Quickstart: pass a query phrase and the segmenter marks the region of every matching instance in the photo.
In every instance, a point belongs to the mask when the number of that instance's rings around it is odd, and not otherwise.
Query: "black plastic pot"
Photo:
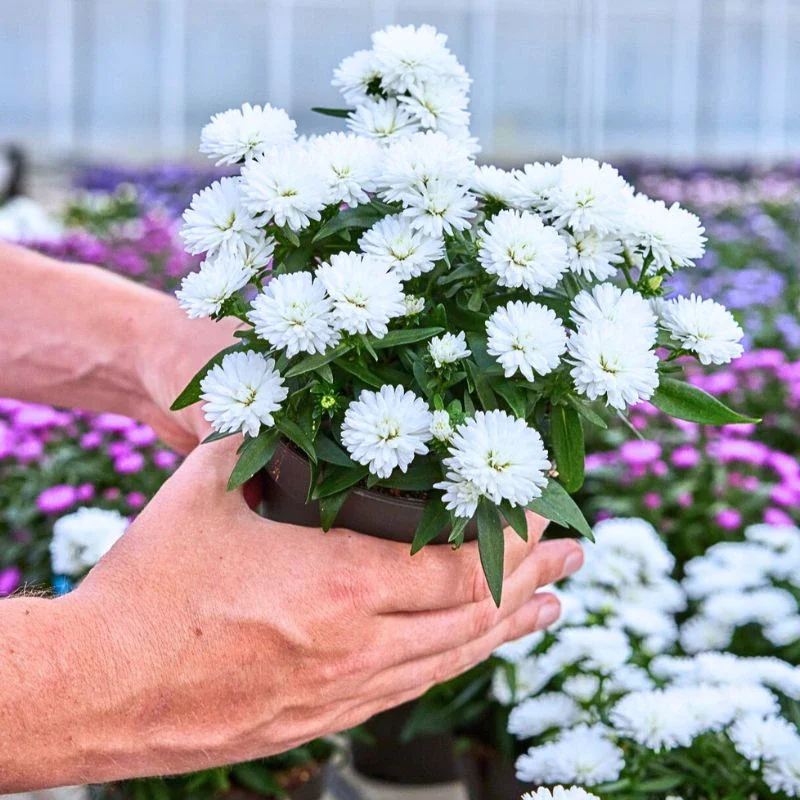
[[[465,752],[458,755],[456,760],[459,774],[467,789],[469,800],[498,800],[502,798],[520,798],[524,792],[534,792],[538,786],[521,782],[516,778],[514,763],[504,758],[494,750],[483,745],[474,743]]]

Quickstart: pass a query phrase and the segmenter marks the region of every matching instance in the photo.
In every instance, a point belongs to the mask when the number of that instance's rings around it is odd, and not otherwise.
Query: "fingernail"
[[[565,558],[564,567],[564,574],[571,574],[580,569],[583,564],[584,558],[582,549],[576,548]]]
[[[546,627],[551,625],[556,622],[560,615],[560,603],[554,598],[549,598],[548,600],[541,610],[538,622],[541,627]]]

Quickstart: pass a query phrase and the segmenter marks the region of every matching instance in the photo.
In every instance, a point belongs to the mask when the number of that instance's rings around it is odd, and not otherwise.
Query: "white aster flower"
[[[434,484],[434,487],[443,491],[442,499],[447,509],[452,511],[456,517],[470,519],[476,512],[478,503],[482,495],[481,489],[473,482],[454,471],[447,471],[444,481]]]
[[[223,303],[246,285],[252,279],[254,270],[244,263],[240,256],[223,251],[217,255],[207,259],[203,262],[199,271],[190,273],[183,278],[180,289],[176,290],[176,296],[181,306],[190,318],[210,317],[220,312]]]
[[[701,298],[693,294],[689,297],[679,297],[662,303],[660,309],[660,320],[662,325],[683,348],[695,353],[702,364],[725,364],[742,355],[743,349],[741,343],[744,333],[732,315],[725,307],[713,300]]]
[[[488,353],[496,357],[503,368],[506,379],[520,371],[528,381],[535,381],[534,371],[540,375],[546,375],[560,365],[560,357],[566,350],[566,332],[554,311],[540,304],[516,301],[498,309],[491,315],[486,325]]]
[[[513,173],[491,165],[476,166],[470,189],[484,199],[511,206],[514,200],[516,187],[516,180]]]
[[[547,482],[547,473],[551,466],[540,435],[524,421],[500,410],[480,412],[457,427],[449,449],[449,455],[442,463],[461,479],[473,483],[483,495],[491,499],[497,506],[503,499],[515,506],[525,506],[540,495]],[[435,487],[450,491],[452,478]]]
[[[440,336],[433,337],[428,344],[428,352],[434,363],[437,368],[454,363],[471,355],[471,351],[467,347],[464,331],[460,331],[457,335],[448,332]]]
[[[128,519],[116,511],[95,508],[81,507],[74,512],[59,518],[53,525],[53,535],[50,545],[51,565],[54,574],[75,577],[81,576],[99,561],[102,557],[124,533],[129,523]]]
[[[525,700],[512,710],[508,722],[508,732],[519,739],[525,739],[540,735],[554,728],[570,728],[581,720],[585,716],[582,708],[571,698],[564,694],[556,692],[549,692]]]
[[[291,358],[300,352],[312,353],[323,353],[328,347],[337,343],[340,336],[333,326],[332,304],[321,281],[306,272],[298,272],[273,277],[253,302],[248,318],[253,325],[256,334],[276,348],[284,350],[287,357]]]
[[[439,441],[446,442],[450,441],[454,432],[450,419],[449,414],[446,410],[435,410],[432,415],[432,419],[430,429],[431,436]]]
[[[370,472],[381,478],[388,478],[396,467],[405,472],[416,455],[423,455],[428,452],[427,441],[431,438],[430,429],[432,416],[425,401],[400,386],[395,387],[386,385],[377,392],[365,390],[348,406],[342,427],[342,443],[355,461],[369,467]]]
[[[623,247],[618,238],[607,236],[602,236],[590,230],[582,233],[571,233],[564,230],[563,235],[567,248],[567,258],[570,271],[591,280],[605,280],[616,274],[618,265],[624,261],[622,254]]]
[[[342,252],[331,256],[329,263],[320,266],[315,273],[333,301],[333,315],[335,327],[353,334],[363,334],[370,333],[380,338],[386,335],[388,322],[395,317],[403,316],[406,312],[402,286],[397,276],[373,257],[355,253]]]
[[[540,788],[533,792],[523,794],[521,800],[601,800],[595,795],[590,793],[579,787],[574,786],[566,788],[561,786],[556,786],[551,789],[544,788]]]
[[[776,646],[781,647],[791,645],[800,640],[800,615],[795,614],[784,619],[777,621],[765,628],[763,632],[766,639]]]
[[[682,208],[676,202],[669,208],[661,201],[655,201],[639,193],[630,201],[626,225],[625,238],[631,246],[639,249],[643,257],[652,255],[654,267],[672,272],[673,267],[688,267],[693,265],[693,261],[703,255],[705,248],[704,230],[697,216]]]
[[[359,240],[359,246],[361,250],[383,263],[403,281],[416,277],[432,270],[437,262],[444,257],[444,243],[440,237],[430,237],[412,227],[407,219],[399,215],[383,217],[369,229]]]
[[[800,749],[800,735],[795,727],[783,718],[773,716],[764,718],[759,715],[748,715],[737,720],[727,733],[738,753],[751,762],[751,766],[756,769],[760,761],[768,761],[789,752],[794,748]]]
[[[271,427],[274,423],[273,413],[279,409],[289,392],[275,366],[275,362],[253,351],[228,353],[219,364],[215,365],[202,380],[200,384],[204,415],[216,432],[229,433],[241,431],[252,437],[257,435],[262,426]]]
[[[487,222],[485,234],[481,237],[478,259],[485,270],[490,274],[498,276],[498,284],[513,288],[523,287],[534,296],[546,288],[553,288],[568,268],[566,246],[554,228],[544,225],[539,217],[531,213],[504,209]]]
[[[332,85],[339,88],[346,102],[356,105],[362,104],[370,100],[368,90],[374,87],[376,83],[380,81],[380,72],[374,54],[371,50],[359,50],[344,59],[334,71]]]
[[[405,295],[404,299],[405,307],[404,317],[410,317],[415,316],[423,311],[425,307],[425,301],[423,297],[412,295]]]
[[[586,625],[581,627],[572,627],[564,628],[559,632],[558,639],[548,652],[548,657],[562,668],[568,666],[581,663],[584,669],[609,676],[627,662],[631,655],[632,649],[627,635],[620,629]]]
[[[342,203],[352,206],[369,202],[370,198],[369,193],[375,191],[377,178],[381,169],[382,153],[380,148],[371,138],[338,132],[332,132],[322,136],[313,138],[308,144],[308,151],[316,167],[327,182],[328,189],[327,204]]]
[[[257,247],[263,240],[263,232],[259,230],[260,224],[256,222],[244,206],[241,179],[230,177],[217,181],[193,196],[190,207],[183,214],[184,224],[181,231],[181,236],[189,253],[196,254],[207,252],[212,255],[223,248],[232,253],[242,254],[247,246]]]
[[[791,751],[784,752],[770,760],[764,767],[762,773],[764,781],[773,792],[784,792],[790,797],[800,797],[800,745],[797,742]]]
[[[610,713],[611,722],[617,732],[654,751],[668,750],[678,747],[688,747],[698,732],[698,725],[687,706],[679,701],[682,695],[676,694],[679,690],[670,689],[631,693],[616,703]]]
[[[467,107],[469,99],[458,87],[439,81],[411,87],[409,94],[399,97],[400,102],[420,121],[423,128],[441,132],[456,139],[462,139],[469,135],[469,125],[470,117]]]
[[[518,639],[504,643],[494,650],[493,655],[503,660],[513,664],[518,664],[528,657],[537,646],[542,643],[545,637],[545,631],[535,631]]]
[[[269,104],[262,106],[245,103],[240,109],[230,109],[212,116],[211,120],[202,130],[201,137],[200,152],[217,159],[216,165],[231,165],[260,156],[271,147],[290,144],[295,138],[296,124],[283,109],[274,108]]]
[[[588,674],[578,674],[565,679],[562,685],[562,691],[575,700],[582,703],[589,703],[596,697],[601,685],[601,680],[599,676]]]
[[[327,177],[309,156],[307,146],[296,144],[291,146],[270,149],[258,160],[245,165],[242,170],[244,202],[251,213],[264,216],[264,222],[272,221],[279,226],[287,226],[295,232],[308,226],[312,220],[320,220],[322,209],[328,204],[330,192]]]
[[[573,299],[571,318],[578,328],[587,324],[604,321],[612,323],[634,335],[637,343],[646,344],[649,348],[655,343],[657,335],[657,320],[649,303],[642,296],[630,289],[622,290],[610,283],[602,283],[589,290],[582,291]]]
[[[522,210],[542,210],[549,192],[558,182],[560,173],[558,165],[537,162],[533,164],[526,164],[522,170],[513,171],[514,182],[511,187],[511,205]]]
[[[605,395],[606,404],[622,411],[629,405],[648,399],[653,395],[659,383],[657,355],[651,349],[647,330],[602,321],[584,324],[568,340],[569,361],[574,365],[571,371],[576,391],[592,400]]]
[[[351,131],[358,135],[385,143],[389,143],[412,135],[420,128],[408,110],[394,99],[379,99],[369,101],[358,105],[353,113],[349,115],[347,124]]]
[[[730,646],[734,631],[731,626],[723,625],[719,621],[710,619],[702,615],[698,615],[684,623],[680,631],[680,643],[684,651],[691,654],[707,651],[722,650]]]
[[[406,196],[404,200],[405,207],[402,213],[410,222],[412,228],[419,230],[430,237],[439,238],[446,234],[450,235],[455,230],[465,230],[470,227],[477,203],[477,197],[455,183],[432,180],[427,186]]]

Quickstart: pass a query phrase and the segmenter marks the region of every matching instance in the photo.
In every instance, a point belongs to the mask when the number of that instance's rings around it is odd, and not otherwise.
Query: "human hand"
[[[96,631],[102,668],[84,676],[106,713],[101,718],[84,721],[83,752],[97,754],[92,762],[75,765],[94,781],[193,770],[280,752],[318,736],[354,726],[378,712],[411,699],[485,659],[499,645],[554,622],[560,610],[556,597],[534,591],[573,572],[583,560],[580,546],[572,540],[539,541],[547,521],[529,514],[529,543],[508,531],[503,604],[497,609],[488,593],[474,542],[454,552],[447,546],[430,546],[411,558],[407,546],[342,530],[321,531],[272,522],[251,512],[241,493],[224,491],[235,453],[228,439],[196,449],[111,551],[72,594],[65,598],[83,629]]]

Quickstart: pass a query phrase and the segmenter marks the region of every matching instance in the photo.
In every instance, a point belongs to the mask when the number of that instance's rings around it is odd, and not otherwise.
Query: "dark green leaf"
[[[431,493],[425,505],[422,517],[415,533],[411,548],[411,556],[435,538],[448,524],[450,515],[443,503],[440,495]]]
[[[465,363],[470,377],[475,387],[480,402],[484,410],[489,411],[497,408],[497,401],[486,376],[474,362],[466,359]]]
[[[713,396],[696,387],[684,382],[662,376],[659,386],[650,402],[669,416],[703,424],[718,425],[760,422],[760,420],[744,416],[734,411]]]
[[[214,431],[205,438],[201,443],[206,444],[221,440],[229,437],[235,435],[241,435],[241,431],[224,432]]]
[[[577,410],[580,415],[588,422],[604,430],[608,428],[606,421],[593,409],[589,403],[580,400],[573,395],[568,395],[565,400]]]
[[[429,327],[427,328],[406,329],[391,331],[381,339],[370,337],[369,341],[376,350],[402,345],[406,345],[430,338],[444,332],[444,329],[440,327]]]
[[[382,487],[408,491],[424,491],[430,489],[434,483],[442,479],[441,469],[438,462],[433,460],[418,460],[411,465],[404,474],[398,470],[387,479],[380,480],[378,484]]]
[[[240,456],[229,478],[228,489],[232,490],[242,485],[268,464],[276,450],[280,437],[279,431],[274,428],[263,432],[254,438],[248,439],[240,450]]]
[[[526,398],[523,392],[517,388],[514,384],[504,378],[500,378],[491,382],[492,389],[505,400],[513,414],[519,418],[525,419],[526,415]]]
[[[317,242],[342,231],[350,228],[365,229],[370,227],[385,214],[371,205],[367,204],[349,208],[340,212],[325,223],[314,236],[313,242]]]
[[[528,531],[527,520],[524,507],[520,506],[511,506],[507,500],[500,503],[500,510],[504,518],[513,529],[524,541],[528,542]]]
[[[285,274],[297,272],[303,270],[308,264],[313,252],[312,244],[307,244],[292,250],[286,255],[280,263],[279,268],[277,272]]]
[[[354,376],[367,385],[375,388],[379,388],[383,386],[385,382],[383,379],[376,375],[365,365],[360,361],[355,360],[351,361],[338,361],[336,366]]]
[[[318,459],[335,465],[350,468],[358,466],[347,454],[344,450],[339,447],[336,443],[323,434],[318,434],[315,443],[316,454]]]
[[[194,376],[172,404],[170,408],[173,411],[177,411],[192,405],[200,399],[201,392],[200,385],[203,379],[210,370],[216,365],[220,363],[227,354],[239,351],[243,349],[242,345],[237,343],[228,347],[221,351],[209,360]]]
[[[284,377],[288,379],[317,369],[331,362],[350,351],[354,345],[347,343],[341,343],[336,347],[322,354],[316,354],[303,359],[290,368],[285,372]]]
[[[584,435],[581,418],[577,411],[570,406],[555,405],[551,413],[551,435],[554,457],[560,477],[566,489],[571,493],[579,490],[584,481],[584,470],[585,456]]]
[[[282,434],[300,448],[309,458],[312,462],[316,463],[317,457],[313,441],[309,434],[301,428],[298,424],[283,416],[276,418],[275,425]]]
[[[342,108],[318,107],[313,107],[310,109],[314,112],[322,115],[340,118],[347,118],[356,109]]]
[[[232,773],[238,783],[250,790],[268,796],[274,796],[280,798],[288,797],[287,793],[278,782],[276,778],[268,768],[260,764],[246,762],[235,766],[231,768]]]
[[[594,542],[593,534],[579,507],[565,489],[555,479],[550,479],[541,496],[529,503],[528,508],[536,513],[565,527],[573,528]]]
[[[351,469],[337,468],[327,471],[326,476],[316,489],[315,495],[315,499],[319,499],[337,494],[349,488],[363,480],[369,473],[367,466],[359,466]]]
[[[349,495],[349,491],[345,490],[340,493],[324,497],[319,500],[320,512],[320,523],[323,531],[328,531],[334,524],[337,515]]]
[[[498,510],[490,501],[482,497],[478,504],[477,517],[479,554],[482,566],[490,591],[497,607],[501,604],[502,593],[504,552],[504,536]]]
[[[476,289],[471,295],[468,301],[467,306],[468,310],[475,312],[479,311],[482,305],[483,301],[483,295],[481,289]]]

